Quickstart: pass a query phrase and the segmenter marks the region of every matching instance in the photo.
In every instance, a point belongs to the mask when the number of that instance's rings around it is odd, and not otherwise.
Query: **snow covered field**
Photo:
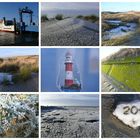
[[[73,18],[69,18],[59,21],[51,21],[43,22],[41,26],[42,31],[41,34],[41,45],[44,46],[81,46],[98,46],[99,42],[99,25],[95,23],[93,23],[79,19]]]
[[[25,137],[38,137],[38,99],[38,95],[36,95],[30,94],[32,95],[25,94],[27,95],[21,94],[1,94],[0,97],[0,137],[6,138]]]
[[[63,137],[67,138],[74,137],[72,138],[81,137],[99,137],[99,108],[97,107],[42,107],[41,116],[41,137],[47,137],[49,138],[54,137],[58,138]]]
[[[9,80],[7,81],[12,82],[12,75],[7,73],[1,73],[0,71],[0,84],[5,80]]]

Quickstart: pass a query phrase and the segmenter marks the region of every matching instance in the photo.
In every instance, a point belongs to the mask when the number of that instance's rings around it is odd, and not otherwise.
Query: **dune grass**
[[[19,81],[25,81],[29,79],[30,77],[31,79],[31,74],[34,73],[38,73],[39,70],[38,65],[38,56],[22,56],[24,57],[20,56],[22,57],[15,57],[4,59],[2,63],[0,63],[0,72],[13,74],[14,75],[13,80],[15,83]],[[4,84],[7,84],[7,81],[4,81]]]
[[[16,73],[13,79],[14,83],[16,83],[20,81],[24,81],[24,82],[31,78],[32,72],[36,72],[37,73],[38,72],[37,68],[35,69],[31,69],[33,68],[28,65],[27,67],[27,65],[23,65],[22,68],[21,66],[17,74]]]
[[[93,22],[99,21],[99,17],[93,14],[91,15],[84,16],[82,15],[78,15],[77,18],[82,19]]]
[[[47,15],[42,15],[41,18],[41,22],[44,22],[49,20]]]
[[[57,14],[55,17],[56,20],[63,20],[64,18],[65,17],[61,14]]]
[[[19,70],[19,66],[16,64],[2,64],[0,67],[0,72],[11,73],[15,73]]]
[[[28,67],[24,66],[20,68],[19,74],[19,78],[24,81],[28,80],[31,76],[31,69]]]

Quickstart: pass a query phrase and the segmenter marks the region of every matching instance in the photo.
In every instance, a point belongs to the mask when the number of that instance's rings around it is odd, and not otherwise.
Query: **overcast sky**
[[[83,95],[79,94],[74,95],[70,94],[41,94],[41,105],[46,106],[99,106],[99,95],[95,94],[91,95],[91,94],[84,95],[86,94]]]
[[[114,48],[110,47],[102,47],[100,51],[100,55],[101,59],[107,58],[106,57],[111,55],[119,51],[120,49],[121,48],[116,48],[112,47]]]
[[[60,3],[56,2],[45,2],[44,4],[44,1],[41,5],[41,9],[42,11],[47,10],[45,11],[50,10],[61,9],[59,10],[65,9],[70,10],[68,9],[73,10],[71,9],[76,10],[87,10],[92,9],[90,10],[94,9],[98,10],[99,8],[99,4],[96,2],[91,2],[93,3],[89,2],[58,2]]]
[[[99,3],[97,2],[45,2],[41,3],[41,14],[43,15],[47,15],[48,17],[52,17],[56,15],[57,14],[63,14],[64,16],[68,16],[72,17],[70,16],[84,15],[88,15],[92,14],[99,15]]]

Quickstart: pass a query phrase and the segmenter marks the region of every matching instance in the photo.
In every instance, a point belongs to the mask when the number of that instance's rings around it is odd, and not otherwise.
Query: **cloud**
[[[53,106],[58,105],[58,106],[61,105],[76,106],[74,105],[79,106],[94,106],[98,105],[99,101],[99,95],[95,94],[96,95],[92,94],[94,95],[89,94],[85,95],[78,95],[80,94],[75,95],[67,94],[68,95],[62,94],[51,94],[47,95],[43,94],[41,96],[41,104],[44,105],[44,104],[47,105],[55,105]]]
[[[64,2],[66,3],[62,2],[58,2],[60,3],[54,2],[49,2],[47,3],[42,3],[41,6],[41,11],[45,11],[58,10],[91,10],[89,9],[94,10],[98,10],[99,8],[99,4],[96,2],[93,3],[87,2],[88,3],[84,2],[85,3],[77,2]]]

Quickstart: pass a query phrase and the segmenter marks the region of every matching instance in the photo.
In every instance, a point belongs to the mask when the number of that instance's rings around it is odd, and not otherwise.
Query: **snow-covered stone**
[[[7,81],[12,82],[12,80],[13,76],[11,74],[5,73],[0,73],[0,83],[1,83],[5,80],[9,80]]]
[[[116,108],[113,113],[113,115],[114,115],[125,124],[135,129],[139,127],[140,125],[140,101],[135,100],[135,101],[127,103],[122,103],[118,104]]]

